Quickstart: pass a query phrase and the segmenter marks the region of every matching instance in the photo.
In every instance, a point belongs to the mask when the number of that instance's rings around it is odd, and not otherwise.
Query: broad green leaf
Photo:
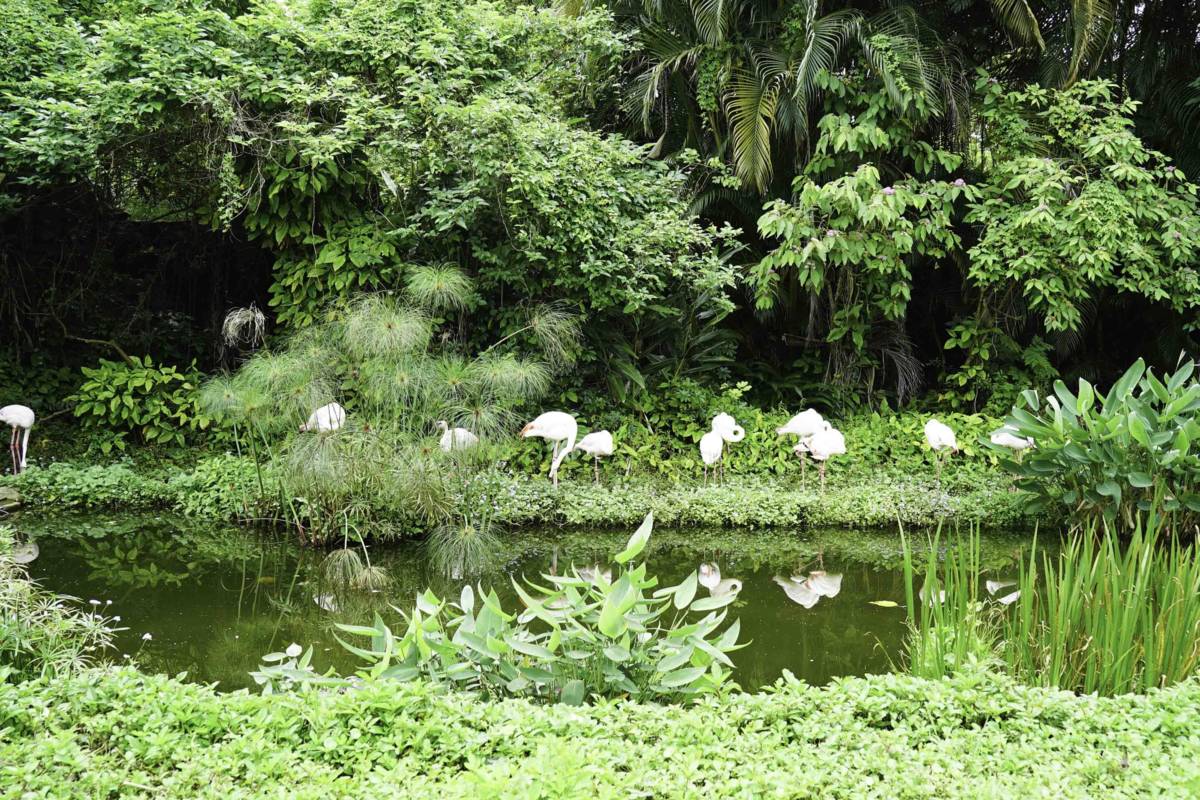
[[[698,584],[698,576],[696,571],[693,571],[676,589],[674,593],[674,605],[676,609],[681,610],[685,608],[691,603],[695,596]]]
[[[631,537],[625,549],[614,557],[614,561],[619,564],[624,564],[636,557],[644,550],[652,531],[653,523],[653,512],[649,512],[646,516],[642,524]]]

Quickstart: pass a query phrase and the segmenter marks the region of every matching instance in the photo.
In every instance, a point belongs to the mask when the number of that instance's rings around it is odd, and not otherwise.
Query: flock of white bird
[[[599,483],[599,459],[614,454],[613,434],[606,430],[592,432],[577,441],[578,425],[574,415],[559,411],[549,411],[540,415],[522,429],[521,438],[543,438],[553,444],[549,477],[557,487],[559,466],[571,452],[578,451],[592,456],[595,480]],[[824,490],[826,461],[847,452],[845,437],[814,409],[809,408],[792,417],[786,424],[776,429],[777,434],[798,437],[793,449],[801,460],[802,481],[808,456],[818,462],[821,486]],[[744,440],[746,432],[730,414],[722,412],[713,417],[710,430],[700,438],[699,447],[706,485],[711,467],[714,482],[724,475],[724,455],[726,446]],[[30,433],[36,418],[32,409],[21,404],[0,407],[0,423],[11,427],[10,448],[14,475],[26,468]],[[938,456],[938,474],[940,478],[943,457],[959,450],[954,430],[932,417],[924,426],[925,440]],[[303,432],[325,433],[338,430],[346,423],[347,415],[343,407],[335,402],[316,409],[299,429]],[[477,435],[462,427],[451,428],[445,420],[436,423],[441,435],[439,446],[445,452],[476,446],[480,442]],[[1019,453],[1033,446],[1033,439],[1020,437],[1013,427],[1006,425],[990,435],[991,442]]]

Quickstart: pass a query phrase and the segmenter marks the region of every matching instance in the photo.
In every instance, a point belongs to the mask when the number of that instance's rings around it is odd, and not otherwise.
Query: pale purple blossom
[[[889,185],[882,190],[884,195],[890,196],[895,194],[895,189]]]

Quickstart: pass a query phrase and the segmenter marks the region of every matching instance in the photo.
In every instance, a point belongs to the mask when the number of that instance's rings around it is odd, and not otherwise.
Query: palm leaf
[[[733,155],[735,171],[745,184],[760,191],[766,187],[772,174],[771,139],[780,86],[778,75],[763,75],[757,71],[739,69],[734,73],[726,95],[726,113],[729,119],[734,150]]]

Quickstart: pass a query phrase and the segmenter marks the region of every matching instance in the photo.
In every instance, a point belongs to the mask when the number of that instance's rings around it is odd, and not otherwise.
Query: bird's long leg
[[[825,489],[825,475],[826,463],[822,460],[819,465],[820,485],[821,492],[823,493]]]
[[[18,430],[16,426],[11,427],[10,446],[10,454],[12,462],[12,473],[14,476],[19,474],[19,470],[20,461],[18,451]]]
[[[595,482],[598,486],[599,482],[599,456],[594,456],[594,474]]]
[[[802,490],[806,489],[806,469],[807,455],[803,451],[800,455],[801,464],[802,482]]]

